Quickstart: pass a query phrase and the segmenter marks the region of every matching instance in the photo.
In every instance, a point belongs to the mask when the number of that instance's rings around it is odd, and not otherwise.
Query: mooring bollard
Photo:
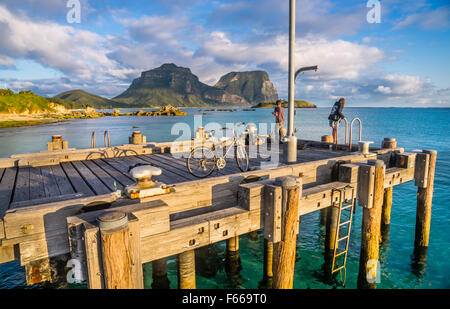
[[[52,136],[52,141],[47,143],[47,150],[50,151],[63,150],[68,149],[68,142],[65,140],[63,140],[61,135],[56,135]]]
[[[360,182],[358,191],[359,205],[363,207],[363,213],[361,233],[361,242],[360,261],[357,288],[363,288],[376,289],[377,276],[379,272],[379,247],[380,235],[381,213],[383,202],[385,170],[385,163],[381,160],[369,160],[369,165],[362,165],[360,168]]]
[[[325,135],[323,136],[321,136],[321,142],[329,143],[333,143],[333,136]]]
[[[178,257],[178,285],[179,289],[196,289],[195,270],[195,251],[192,249],[179,254]]]
[[[132,261],[129,230],[128,223],[128,218],[126,214],[122,212],[109,212],[100,216],[97,220],[99,224],[101,235],[101,245],[103,266],[105,289],[130,289],[135,288],[132,267]]]
[[[281,182],[282,190],[281,228],[281,241],[274,244],[273,285],[273,289],[293,289],[294,270],[296,253],[296,242],[299,225],[299,218],[298,214],[299,202],[299,198],[301,194],[301,178],[291,177],[285,177]]]

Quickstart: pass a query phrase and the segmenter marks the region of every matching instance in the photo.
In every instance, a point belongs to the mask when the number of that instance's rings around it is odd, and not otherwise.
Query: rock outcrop
[[[278,99],[278,95],[277,91],[272,83],[269,79],[268,73],[264,71],[249,71],[247,72],[231,72],[221,77],[219,81],[215,86],[215,87],[223,90],[230,94],[239,96],[244,98],[251,104],[257,104],[261,102],[274,102]]]
[[[241,96],[227,92],[222,89],[205,84],[199,81],[198,77],[192,73],[189,68],[180,67],[173,64],[165,64],[160,67],[141,73],[141,76],[133,81],[129,88],[123,93],[112,100],[133,105],[146,106],[155,106],[168,105],[177,106],[196,107],[213,105],[226,106],[248,106],[249,102]]]

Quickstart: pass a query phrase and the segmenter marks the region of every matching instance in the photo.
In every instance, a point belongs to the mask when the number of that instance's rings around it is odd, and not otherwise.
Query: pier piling
[[[152,289],[169,289],[170,283],[170,282],[167,275],[167,262],[166,258],[161,258],[163,259],[159,259],[152,262],[152,286],[151,284]]]
[[[390,227],[391,211],[392,205],[393,187],[389,187],[384,189],[384,194],[382,211],[381,226],[381,233],[383,241],[387,240]],[[397,147],[397,143],[395,138],[384,138],[381,145],[383,149],[392,149]]]
[[[192,249],[179,254],[178,257],[178,289],[196,289],[195,270],[195,251]]]
[[[385,166],[383,160],[370,160],[368,165],[362,165],[360,168],[360,180],[367,180],[361,182],[358,194],[360,206],[363,206],[363,213],[361,233],[361,244],[359,272],[357,284],[358,288],[375,289],[376,287],[377,275],[379,271],[378,267],[379,255],[380,229],[384,190]]]
[[[416,167],[416,185],[418,186],[417,197],[416,223],[415,232],[415,248],[421,248],[428,247],[429,241],[431,217],[431,213],[433,193],[435,169],[437,153],[435,150],[423,150],[422,153],[417,154]]]
[[[127,214],[120,212],[109,212],[100,216],[98,219],[101,235],[101,248],[103,265],[105,288],[110,289],[127,289],[138,288],[136,285],[132,267],[133,264],[132,251],[130,239],[130,230],[128,224],[128,219]]]
[[[301,178],[291,177],[285,177],[282,181],[282,190],[281,233],[281,241],[274,244],[273,284],[273,289],[292,289],[293,287],[294,270],[296,253],[296,242],[299,225],[299,198],[301,194]]]

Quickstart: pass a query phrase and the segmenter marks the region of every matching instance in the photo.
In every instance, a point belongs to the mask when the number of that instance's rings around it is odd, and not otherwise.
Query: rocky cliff
[[[231,94],[245,98],[250,104],[257,104],[263,102],[275,102],[278,98],[278,93],[274,86],[269,79],[268,73],[264,71],[248,71],[246,72],[231,72],[221,77],[219,81],[215,86],[215,87],[223,90]]]
[[[132,105],[147,106],[161,106],[166,105],[191,107],[192,106],[225,105],[234,106],[248,106],[249,102],[240,96],[228,93],[221,89],[207,85],[199,81],[198,77],[192,73],[190,69],[177,66],[174,64],[165,64],[160,67],[149,71],[143,72],[139,78],[135,79],[126,91],[112,100]]]

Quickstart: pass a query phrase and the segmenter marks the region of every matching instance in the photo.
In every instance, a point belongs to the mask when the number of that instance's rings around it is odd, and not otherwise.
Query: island
[[[307,101],[301,100],[295,100],[294,107],[297,108],[316,108],[318,107],[314,104]],[[276,107],[276,103],[274,102],[262,102],[254,106],[251,107],[253,108],[272,108]],[[288,106],[288,102],[284,100],[282,100],[282,106],[285,108],[289,107]]]

